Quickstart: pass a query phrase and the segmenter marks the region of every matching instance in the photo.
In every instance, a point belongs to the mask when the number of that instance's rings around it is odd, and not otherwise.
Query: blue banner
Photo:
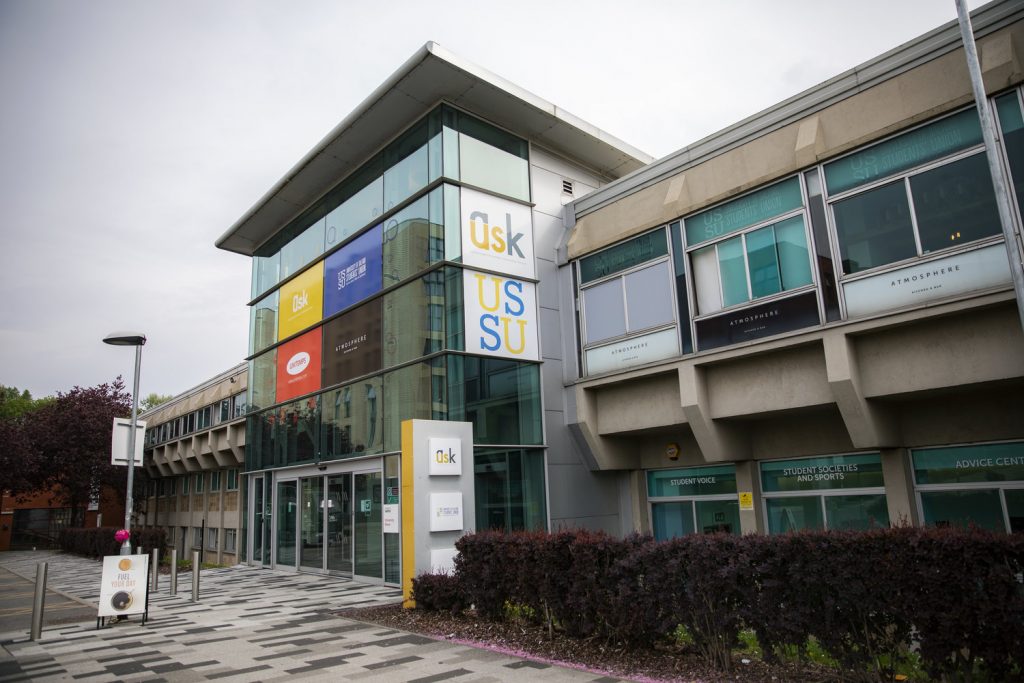
[[[382,226],[378,225],[351,241],[326,259],[324,275],[324,304],[323,317],[328,317],[357,303],[371,296],[382,289]]]

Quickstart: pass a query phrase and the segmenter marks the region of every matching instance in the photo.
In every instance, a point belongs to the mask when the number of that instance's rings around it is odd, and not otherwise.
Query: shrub
[[[121,545],[114,537],[117,527],[89,527],[87,528],[66,528],[61,530],[58,539],[59,546],[64,551],[95,558],[119,554]],[[163,551],[166,545],[166,533],[164,529],[149,527],[132,529],[131,540],[133,551],[137,554],[148,554],[154,547]]]
[[[412,579],[412,596],[416,603],[416,608],[431,611],[446,611],[455,614],[462,612],[468,604],[462,591],[458,577],[451,574],[435,574],[425,573]]]

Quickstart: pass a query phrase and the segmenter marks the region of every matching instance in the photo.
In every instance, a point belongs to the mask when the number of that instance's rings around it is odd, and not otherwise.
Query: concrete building
[[[1024,425],[1014,399],[1022,387],[1024,345],[958,31],[954,22],[658,161],[430,42],[317,145],[218,240],[217,246],[253,258],[246,462],[248,562],[281,569],[338,573],[386,583],[402,582],[400,500],[404,420],[416,419],[471,422],[475,528],[595,527],[619,534],[641,529],[662,538],[695,531],[774,532],[807,527],[855,528],[896,523],[973,523],[1018,531],[1024,517]],[[999,116],[1001,158],[1013,177],[1016,228],[1024,195],[1024,119],[1021,102],[1024,7],[999,1],[977,10],[974,18],[991,105]]]
[[[247,365],[243,363],[141,414],[139,419],[146,422],[143,466],[149,478],[146,500],[135,518],[140,526],[166,528],[168,542],[178,550],[179,558],[187,559],[193,550],[201,550],[204,562],[226,565],[235,564],[238,560],[243,504],[240,491],[241,471],[244,463]]]

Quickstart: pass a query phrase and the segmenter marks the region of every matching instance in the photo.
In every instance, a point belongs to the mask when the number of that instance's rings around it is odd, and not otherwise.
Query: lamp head
[[[111,333],[103,339],[104,343],[117,346],[141,346],[145,344],[147,340],[145,334],[138,332],[123,331]]]

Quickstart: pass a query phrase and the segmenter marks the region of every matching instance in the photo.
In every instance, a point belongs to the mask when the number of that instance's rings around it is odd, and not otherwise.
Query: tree
[[[154,392],[140,400],[139,408],[140,412],[144,412],[156,407],[174,398],[172,395],[162,395]]]
[[[126,392],[123,380],[119,376],[113,383],[87,388],[75,387],[66,393],[59,392],[54,400],[25,415],[22,426],[27,444],[27,460],[24,464],[31,490],[52,490],[53,502],[72,509],[74,517],[73,524],[81,524],[89,502],[98,498],[104,486],[108,486],[123,503],[126,483],[126,468],[110,464],[110,452],[113,418],[129,416],[131,407],[130,395]]]
[[[21,392],[16,388],[0,385],[0,420],[9,420],[18,418],[51,400],[51,398],[33,399],[28,389]]]

